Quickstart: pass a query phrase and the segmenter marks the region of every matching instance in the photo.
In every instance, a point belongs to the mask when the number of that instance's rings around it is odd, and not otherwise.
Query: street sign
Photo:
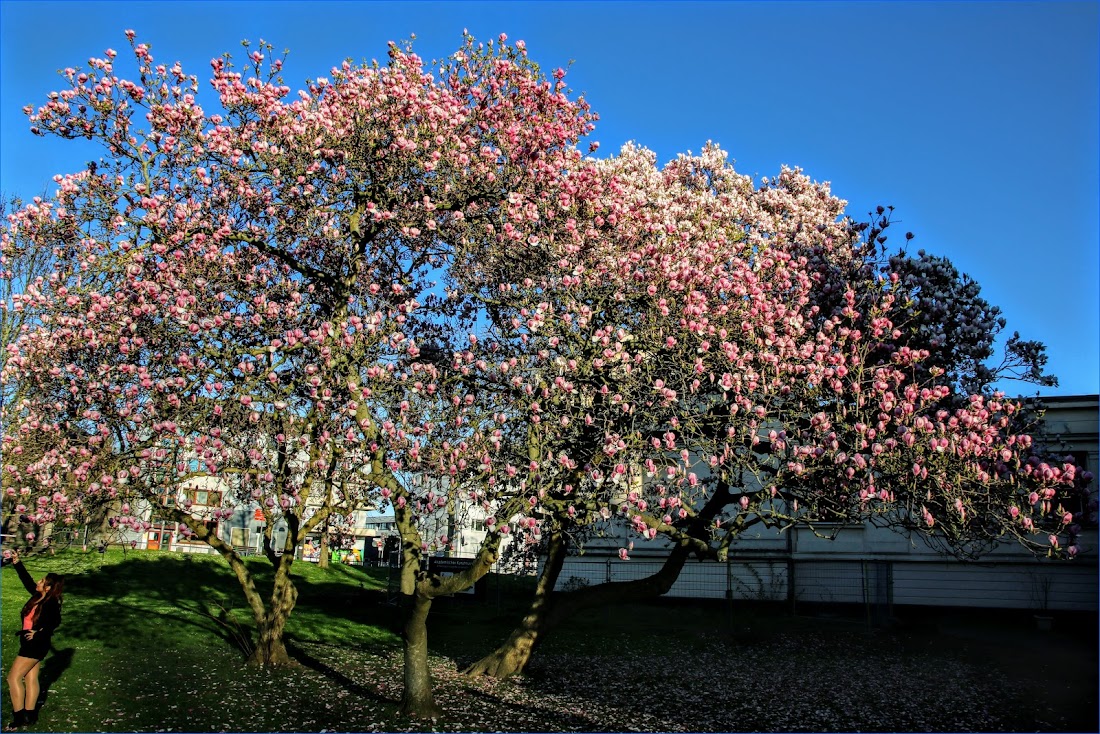
[[[264,520],[264,515],[262,509],[258,508],[254,511],[254,520],[260,521]]]

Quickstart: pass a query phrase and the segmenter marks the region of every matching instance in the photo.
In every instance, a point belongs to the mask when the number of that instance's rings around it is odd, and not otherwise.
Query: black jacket
[[[33,628],[36,632],[35,639],[43,638],[43,643],[48,643],[50,637],[61,621],[61,603],[57,598],[44,601],[40,603],[41,609]],[[38,594],[36,584],[21,562],[13,564],[16,571],[25,588],[33,596]],[[19,623],[22,630],[22,617]]]

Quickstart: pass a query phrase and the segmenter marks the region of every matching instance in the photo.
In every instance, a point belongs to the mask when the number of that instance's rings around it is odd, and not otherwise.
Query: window
[[[203,506],[220,506],[222,499],[222,493],[218,491],[193,488],[185,488],[185,495],[193,504]]]
[[[234,527],[230,529],[230,544],[236,548],[244,548],[248,546],[248,529],[243,527]]]
[[[178,491],[177,487],[162,487],[157,490],[158,503],[162,506],[167,507],[174,507],[176,503],[176,499]]]

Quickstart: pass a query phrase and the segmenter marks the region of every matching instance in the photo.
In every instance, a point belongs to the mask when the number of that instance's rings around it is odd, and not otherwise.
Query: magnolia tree
[[[441,586],[420,563],[439,500],[426,476],[447,475],[447,492],[459,491],[495,444],[480,422],[489,404],[472,390],[466,329],[476,316],[464,298],[441,283],[457,252],[496,246],[477,239],[494,225],[521,243],[537,242],[538,215],[528,212],[512,223],[504,212],[512,198],[557,198],[558,181],[581,161],[574,142],[592,126],[586,104],[568,98],[560,69],[548,80],[526,59],[523,45],[478,45],[471,39],[432,76],[413,52],[392,45],[387,65],[343,65],[293,97],[278,76],[283,63],[265,46],[250,54],[245,75],[223,58],[212,61],[216,113],[199,106],[199,82],[179,66],[156,64],[149,48],[129,35],[139,71],[135,81],[115,74],[115,52],[63,73],[69,85],[38,109],[27,108],[36,134],[89,138],[103,145],[104,157],[79,173],[59,176],[56,196],[13,213],[3,234],[4,255],[50,252],[51,270],[11,299],[27,325],[5,354],[4,384],[19,386],[22,398],[5,407],[5,458],[5,485],[33,499],[43,521],[79,504],[120,502],[120,522],[139,527],[135,498],[158,505],[183,482],[205,476],[220,482],[234,503],[257,504],[267,519],[266,556],[276,569],[271,593],[260,593],[246,563],[193,512],[164,506],[160,510],[225,557],[239,579],[259,631],[253,661],[277,664],[287,660],[281,633],[297,596],[290,573],[296,547],[330,515],[370,503],[393,502],[403,541],[404,591],[411,600],[407,711],[433,714],[423,622],[433,596],[472,582],[490,566],[502,529],[492,532],[476,567]],[[271,530],[279,520],[289,528],[282,546],[275,547]],[[512,490],[501,483],[491,500],[506,504]],[[216,520],[233,509],[212,508]]]
[[[495,322],[519,354],[500,366],[511,368],[516,410],[530,425],[526,442],[516,443],[532,460],[518,469],[537,490],[530,502],[543,521],[547,558],[529,613],[503,645],[469,669],[470,674],[507,675],[521,670],[544,633],[584,606],[663,593],[670,588],[689,553],[722,558],[742,531],[757,525],[779,528],[870,522],[922,535],[954,552],[973,556],[1006,537],[1051,554],[1075,553],[1073,519],[1060,503],[1088,481],[1069,463],[1046,464],[1031,451],[1032,438],[1021,430],[1020,405],[990,390],[960,397],[956,385],[988,388],[990,381],[1027,367],[1021,376],[1042,382],[1042,347],[1013,338],[998,369],[984,365],[998,323],[963,342],[945,342],[971,327],[942,318],[930,305],[963,314],[997,315],[943,260],[891,258],[884,268],[875,256],[890,219],[865,227],[843,218],[844,202],[790,169],[759,188],[732,170],[719,149],[711,145],[698,157],[683,156],[657,172],[652,154],[629,147],[600,167],[604,184],[591,187],[595,227],[607,227],[587,245],[561,244],[561,261],[531,262],[527,278],[498,289],[513,297],[506,308],[496,298]],[[648,578],[552,593],[569,542],[606,531],[614,521],[640,539],[667,538],[672,545],[662,570]],[[628,560],[630,544],[618,552]]]

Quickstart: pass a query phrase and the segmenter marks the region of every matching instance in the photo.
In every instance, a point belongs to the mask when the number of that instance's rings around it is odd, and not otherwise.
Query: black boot
[[[38,717],[38,708],[28,708],[24,710],[24,721],[26,726],[33,726],[37,723]]]
[[[13,711],[12,716],[8,723],[4,726],[4,730],[9,731],[13,731],[26,725],[25,712],[23,709],[18,711]]]

